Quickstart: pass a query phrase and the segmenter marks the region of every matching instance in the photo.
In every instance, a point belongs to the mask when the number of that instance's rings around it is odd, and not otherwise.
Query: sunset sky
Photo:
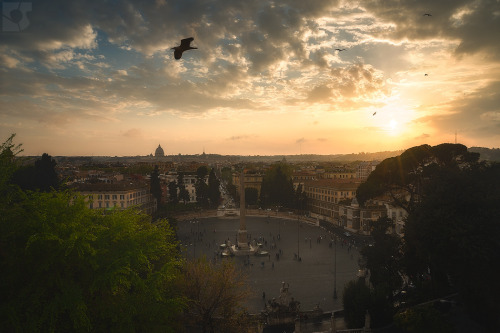
[[[16,132],[15,143],[22,143],[25,155],[109,155],[128,156],[150,154],[160,143],[167,155],[207,153],[248,155],[356,153],[403,149],[426,143],[433,145],[457,140],[467,146],[500,147],[500,1],[428,0],[413,1],[393,0],[376,1],[308,0],[273,1],[265,0],[212,0],[102,1],[35,0],[21,3],[25,16],[16,22],[18,3],[3,2],[2,25],[0,36],[0,137],[2,142]],[[181,60],[175,60],[171,48],[187,37],[194,37],[193,45],[199,49],[185,52]]]

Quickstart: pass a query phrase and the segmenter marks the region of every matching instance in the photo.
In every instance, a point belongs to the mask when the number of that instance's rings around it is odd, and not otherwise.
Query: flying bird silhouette
[[[423,16],[430,16],[428,17],[433,16],[429,13],[424,13]]]
[[[424,74],[424,76],[428,76],[428,74]]]
[[[181,42],[180,46],[177,46],[172,48],[170,48],[174,50],[174,57],[177,61],[178,60],[182,57],[182,53],[187,50],[196,49],[198,48],[196,47],[191,47],[190,44],[194,39],[193,37],[189,37],[191,38],[186,38],[181,40]]]
[[[347,49],[341,49],[337,48],[334,50],[341,52],[341,51],[345,51]]]
[[[373,116],[376,115],[377,112],[375,112],[374,111]]]

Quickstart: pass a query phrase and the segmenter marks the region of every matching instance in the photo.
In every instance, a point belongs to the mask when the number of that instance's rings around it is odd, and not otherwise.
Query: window
[[[110,198],[110,195],[104,195],[104,199],[107,200],[111,199]]]
[[[117,200],[117,195],[112,195],[112,199],[115,200]]]
[[[109,202],[106,202],[106,208],[109,208]]]
[[[125,196],[124,195],[120,195],[120,200],[124,200],[125,198]]]
[[[100,200],[102,200],[102,196],[100,193],[98,196],[97,194],[97,199]]]
[[[89,206],[90,209],[93,209],[93,203],[91,202]]]
[[[100,208],[102,208],[102,204],[100,201],[98,204],[99,209]]]

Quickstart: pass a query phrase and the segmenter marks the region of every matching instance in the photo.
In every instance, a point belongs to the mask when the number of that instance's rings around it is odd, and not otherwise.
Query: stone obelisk
[[[238,231],[238,246],[241,250],[245,250],[249,249],[247,236],[246,223],[246,215],[245,198],[244,175],[243,170],[240,174],[240,227]]]

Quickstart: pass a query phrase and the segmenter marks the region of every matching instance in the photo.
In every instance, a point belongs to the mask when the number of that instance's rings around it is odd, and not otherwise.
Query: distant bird
[[[428,74],[424,74],[424,76],[428,76]]]
[[[432,15],[429,13],[424,13],[423,16],[427,16],[431,17]]]
[[[181,42],[180,46],[177,46],[172,48],[170,48],[174,50],[174,56],[176,60],[178,60],[182,57],[182,53],[187,50],[196,49],[198,48],[196,47],[191,47],[190,44],[194,39],[193,37],[189,37],[191,38],[186,38],[181,40]]]
[[[334,50],[341,52],[341,51],[345,51],[347,49],[341,49],[337,48]]]
[[[375,112],[374,111],[373,116],[376,115],[377,112]]]

